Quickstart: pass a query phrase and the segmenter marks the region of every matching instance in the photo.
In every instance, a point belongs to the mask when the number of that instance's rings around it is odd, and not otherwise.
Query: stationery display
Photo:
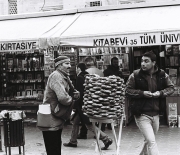
[[[45,87],[44,76],[44,54],[42,51],[38,50],[37,52],[25,53],[24,52],[12,53],[0,54],[1,63],[3,68],[3,71],[4,79],[0,81],[3,81],[4,88],[2,91],[3,100],[5,101],[22,100],[32,99],[36,100],[37,96],[37,90],[46,88]],[[36,89],[36,93],[32,91],[32,90]],[[43,94],[43,91],[41,91],[41,94]]]

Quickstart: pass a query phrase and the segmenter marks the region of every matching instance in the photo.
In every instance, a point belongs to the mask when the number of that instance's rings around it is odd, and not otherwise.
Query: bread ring
[[[110,94],[112,92],[109,90],[101,89],[101,90],[103,93]]]

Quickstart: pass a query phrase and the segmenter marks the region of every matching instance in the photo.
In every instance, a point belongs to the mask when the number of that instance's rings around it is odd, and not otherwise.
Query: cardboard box
[[[178,122],[177,117],[178,119],[177,115],[168,115],[168,123],[169,127],[177,127],[178,123],[177,120]]]
[[[167,115],[178,115],[177,112],[177,103],[167,103]]]

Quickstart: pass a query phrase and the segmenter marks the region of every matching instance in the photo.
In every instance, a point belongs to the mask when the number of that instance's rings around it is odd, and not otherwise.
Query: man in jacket
[[[122,77],[122,72],[120,70],[119,65],[119,61],[117,57],[113,57],[111,60],[111,65],[109,65],[107,69],[104,70],[104,76],[109,76],[113,75],[117,76]]]
[[[93,132],[94,134],[94,130],[92,124],[87,116],[83,114],[82,107],[84,105],[83,100],[84,91],[84,87],[83,85],[85,81],[85,75],[89,74],[86,71],[86,65],[83,63],[79,63],[77,66],[77,75],[76,84],[76,88],[80,93],[80,99],[75,102],[75,107],[76,111],[73,120],[73,127],[70,141],[71,142],[62,144],[67,147],[77,147],[77,140],[79,129],[79,123],[81,122],[86,125],[87,129]],[[112,143],[112,139],[107,136],[104,132],[100,131],[100,138],[103,142],[105,146],[101,149],[107,149]]]
[[[72,94],[75,92],[77,92],[74,88],[71,81],[69,77],[69,71],[71,66],[70,63],[70,59],[66,56],[58,56],[54,61],[56,70],[52,73],[49,76],[46,87],[43,102],[43,104],[50,104],[51,109],[51,113],[50,126],[46,128],[41,128],[43,135],[47,155],[61,155],[61,135],[62,131],[65,121],[69,119],[72,109],[73,105],[73,97],[77,98],[79,97]]]
[[[134,71],[130,76],[127,82],[126,93],[127,96],[131,98],[132,106],[131,108],[135,118],[136,123],[138,127],[143,135],[145,139],[143,148],[140,154],[141,155],[159,155],[159,153],[155,138],[155,134],[158,132],[159,126],[159,118],[160,104],[163,99],[164,98],[174,92],[174,87],[167,74],[156,66],[156,56],[152,51],[148,51],[142,56],[141,63],[141,68],[137,70]]]
[[[90,74],[96,74],[100,76],[101,77],[105,76],[104,75],[103,72],[96,67],[96,64],[95,59],[94,59],[91,57],[86,57],[84,61],[87,69],[86,68],[86,72],[88,72]],[[80,130],[80,132],[78,136],[78,139],[87,139],[87,133],[88,131],[86,127],[82,124],[82,126]]]
[[[86,133],[83,134],[81,139],[87,139],[87,129],[85,125],[86,124],[90,124],[89,118],[85,115],[83,114],[82,107],[84,105],[83,101],[84,91],[84,87],[83,85],[85,81],[85,76],[89,73],[85,71],[86,69],[86,67],[84,63],[79,63],[77,66],[76,71],[77,75],[75,87],[80,93],[80,99],[75,102],[74,107],[75,113],[72,119],[73,121],[73,127],[70,142],[72,142],[73,143],[74,141],[77,142],[79,129],[79,125],[80,121],[81,123],[86,129]],[[69,145],[71,145],[71,143],[66,144]],[[65,146],[67,145],[65,144],[64,144]],[[75,146],[77,146],[76,144]],[[73,147],[73,144],[72,145]]]
[[[96,63],[94,59],[91,57],[87,57],[85,60],[85,62],[87,69],[86,71],[90,74],[96,74],[100,76],[100,77],[104,77],[104,76],[103,72],[96,67]]]
[[[103,70],[105,71],[103,72],[105,77],[107,77],[113,75],[123,78],[122,76],[122,72],[120,71],[119,62],[118,58],[117,57],[113,57],[111,60],[111,65],[109,65],[107,69]],[[106,125],[104,122],[101,127],[101,130],[104,131],[105,131],[105,127]],[[111,130],[111,124],[107,124],[107,128]]]

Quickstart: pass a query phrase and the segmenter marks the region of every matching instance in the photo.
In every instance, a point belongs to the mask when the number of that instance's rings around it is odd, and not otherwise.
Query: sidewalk
[[[157,141],[160,153],[160,155],[180,155],[180,128],[170,128],[166,126],[160,127],[157,137]],[[135,124],[133,123],[128,126],[123,128],[122,132],[122,136],[120,148],[120,155],[138,155],[141,149],[141,147],[143,143],[143,138]],[[41,131],[38,130],[35,126],[36,125],[32,125],[30,126],[25,126],[25,154],[28,155],[46,155],[45,150],[44,144]],[[88,135],[88,139],[86,140],[78,140],[78,147],[76,148],[71,148],[62,146],[62,155],[98,155],[98,154],[95,150],[95,139],[93,138],[93,134],[89,132]],[[68,142],[71,134],[71,125],[67,125],[64,129],[62,135],[62,139],[63,143]],[[116,154],[115,149],[115,144],[113,143],[109,148],[108,150],[104,151],[103,150],[104,155],[114,155]],[[13,149],[12,147],[12,155],[18,155],[18,147],[14,147]],[[107,129],[106,128],[106,133],[112,138],[113,138],[112,131]],[[0,152],[0,155],[5,155],[5,152],[4,143],[2,147],[4,152]],[[116,132],[118,137],[118,128],[116,126]],[[4,135],[2,130],[2,138],[3,138]],[[103,146],[103,144],[101,141],[101,145]],[[2,143],[3,143],[4,140],[2,139]]]

